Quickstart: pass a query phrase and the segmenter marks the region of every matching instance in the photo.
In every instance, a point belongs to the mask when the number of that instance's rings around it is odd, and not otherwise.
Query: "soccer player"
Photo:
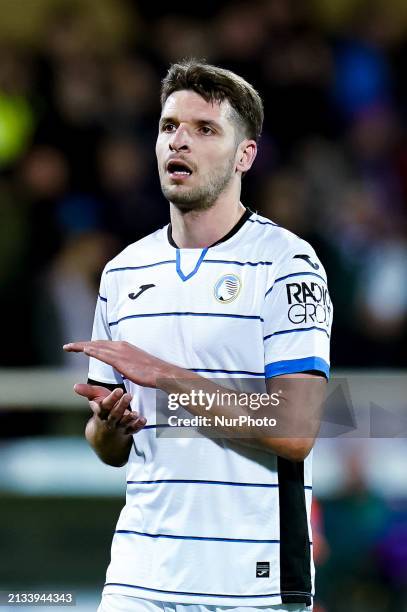
[[[192,60],[172,65],[162,83],[162,106],[156,150],[162,192],[169,202],[171,224],[127,247],[104,268],[91,341],[73,342],[64,346],[67,351],[82,352],[91,357],[88,384],[76,384],[75,391],[89,400],[93,415],[86,426],[86,438],[104,463],[117,466],[127,465],[127,497],[113,538],[111,558],[99,611],[206,612],[300,611],[312,609],[314,575],[310,523],[311,493],[311,451],[318,429],[316,415],[320,409],[329,368],[329,342],[332,312],[323,268],[310,244],[245,207],[240,201],[241,180],[255,160],[263,118],[262,101],[254,88],[237,74]],[[265,379],[268,395],[280,394],[282,416],[288,420],[312,423],[306,437],[299,434],[276,437],[254,428],[250,438],[238,439],[239,427],[224,431],[224,437],[156,437],[156,388],[178,397],[202,383],[206,390],[218,388],[213,378],[250,379]],[[214,401],[209,412],[217,417],[247,416],[251,409],[237,403],[229,405]],[[189,402],[185,409],[193,416],[208,416],[207,407]],[[289,386],[294,379],[307,385]]]

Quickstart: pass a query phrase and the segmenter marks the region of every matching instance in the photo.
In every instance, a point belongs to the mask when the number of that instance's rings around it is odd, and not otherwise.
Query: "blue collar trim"
[[[177,248],[176,253],[176,270],[182,281],[186,281],[196,274],[207,252],[209,247],[203,249],[194,269],[188,275],[184,275],[181,269],[181,250]]]

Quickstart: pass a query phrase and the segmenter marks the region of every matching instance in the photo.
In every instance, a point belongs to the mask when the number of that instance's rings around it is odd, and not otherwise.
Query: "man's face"
[[[163,108],[160,120],[156,149],[160,181],[164,196],[181,211],[200,210],[210,208],[229,184],[235,174],[238,142],[236,125],[233,121],[231,107],[228,101],[210,103],[205,101],[200,95],[190,90],[181,90],[170,95]]]

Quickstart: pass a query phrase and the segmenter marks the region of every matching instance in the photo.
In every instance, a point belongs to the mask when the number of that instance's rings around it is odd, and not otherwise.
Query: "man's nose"
[[[169,142],[169,148],[174,151],[185,150],[189,150],[190,144],[189,136],[186,128],[182,126],[179,126],[173,134]]]

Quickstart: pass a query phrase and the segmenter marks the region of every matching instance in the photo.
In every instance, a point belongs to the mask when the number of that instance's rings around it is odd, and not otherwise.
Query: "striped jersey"
[[[226,439],[156,437],[156,389],[144,388],[124,379],[111,367],[91,358],[88,378],[108,384],[124,384],[133,397],[132,407],[147,418],[147,426],[135,436],[128,463],[126,503],[120,515],[114,535],[104,593],[120,593],[155,600],[225,606],[261,606],[294,603],[310,604],[314,586],[310,516],[312,488],[312,453],[302,462],[290,462],[266,451],[235,445]],[[329,376],[329,343],[332,315],[324,268],[309,243],[248,209],[236,227],[220,242],[205,249],[178,249],[172,241],[169,225],[127,247],[105,267],[102,276],[92,339],[125,340],[168,362],[212,378],[266,378],[288,373],[317,371]]]

